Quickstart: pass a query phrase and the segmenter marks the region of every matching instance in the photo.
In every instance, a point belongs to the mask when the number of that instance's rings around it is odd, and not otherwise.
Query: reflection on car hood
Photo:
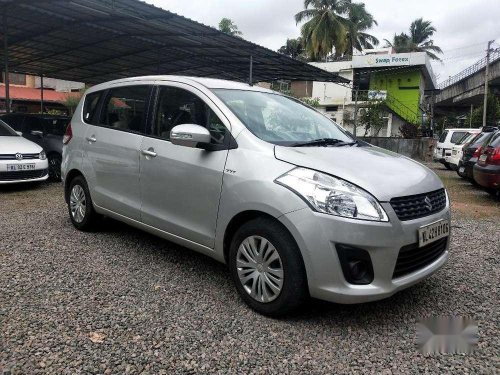
[[[438,176],[428,168],[406,157],[377,147],[305,147],[299,148],[275,146],[275,155],[277,159],[296,165],[313,169],[344,179],[355,184],[369,192],[381,201],[388,201],[392,198],[434,191],[443,187],[442,183]]]
[[[42,147],[41,147],[33,142],[20,136],[0,136],[0,154],[30,153],[38,153],[42,151]]]

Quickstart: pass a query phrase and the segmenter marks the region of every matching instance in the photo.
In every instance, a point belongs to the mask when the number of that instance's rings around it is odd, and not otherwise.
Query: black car
[[[457,171],[458,175],[469,180],[473,181],[473,168],[476,163],[481,152],[480,146],[481,147],[488,142],[498,128],[494,127],[484,127],[481,132],[475,137],[466,145],[463,147],[463,151],[462,158],[459,162],[459,165]]]
[[[0,116],[0,119],[9,125],[15,130],[22,133],[22,136],[40,145],[46,152],[49,164],[49,177],[53,180],[59,181],[61,178],[62,144],[62,140],[67,126],[70,121],[70,117],[64,116],[40,114],[32,114],[14,113]]]

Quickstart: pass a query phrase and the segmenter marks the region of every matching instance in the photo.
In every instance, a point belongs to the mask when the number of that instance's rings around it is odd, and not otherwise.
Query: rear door
[[[139,221],[141,203],[139,179],[140,175],[140,147],[144,137],[150,95],[152,88],[152,84],[139,83],[119,86],[109,89],[100,103],[101,110],[97,125],[89,124],[85,137],[85,155],[89,163],[90,174],[87,178],[90,185],[94,202],[101,207],[135,220]]]
[[[144,138],[141,148],[144,151],[153,152],[155,156],[141,155],[141,168],[142,222],[167,232],[208,247],[213,247],[224,168],[228,153],[230,134],[229,122],[218,108],[204,94],[188,85],[172,83],[168,86],[159,86],[150,134]],[[212,151],[175,145],[170,142],[170,131],[174,126],[187,123],[200,125],[208,128],[211,134],[214,147]]]

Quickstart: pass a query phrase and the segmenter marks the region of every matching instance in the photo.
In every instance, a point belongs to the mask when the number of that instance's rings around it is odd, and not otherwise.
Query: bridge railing
[[[438,89],[443,89],[456,83],[479,71],[484,68],[485,68],[486,64],[486,56],[474,64],[457,74],[444,81],[437,86]],[[494,62],[500,58],[500,49],[495,49],[490,55],[490,64]]]

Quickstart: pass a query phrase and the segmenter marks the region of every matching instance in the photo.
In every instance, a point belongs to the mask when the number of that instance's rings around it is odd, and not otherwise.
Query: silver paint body
[[[249,211],[258,211],[276,218],[287,228],[297,242],[304,261],[311,296],[338,303],[356,303],[384,298],[427,277],[441,267],[448,259],[448,250],[435,262],[409,275],[393,280],[392,275],[399,250],[403,246],[418,242],[418,228],[441,219],[450,220],[449,202],[441,212],[419,219],[401,222],[388,202],[391,198],[433,191],[443,187],[442,182],[430,169],[406,157],[375,147],[313,147],[293,148],[272,145],[254,136],[210,89],[222,88],[271,92],[265,89],[240,83],[219,80],[170,76],[155,76],[124,79],[92,87],[87,93],[114,87],[140,84],[169,85],[186,89],[201,97],[221,119],[237,142],[237,148],[221,151],[209,151],[177,145],[165,140],[84,124],[82,117],[83,98],[72,120],[73,139],[63,150],[63,178],[72,170],[77,170],[86,178],[96,211],[210,256],[224,263],[224,235],[229,224],[236,215]],[[307,167],[345,179],[363,188],[377,198],[387,213],[390,222],[374,222],[343,218],[314,212],[302,199],[288,189],[273,181],[296,166]],[[336,242],[360,247],[370,252],[375,274],[374,281],[368,285],[353,285],[345,282],[334,246]],[[144,154],[143,150],[155,150],[155,158]]]

